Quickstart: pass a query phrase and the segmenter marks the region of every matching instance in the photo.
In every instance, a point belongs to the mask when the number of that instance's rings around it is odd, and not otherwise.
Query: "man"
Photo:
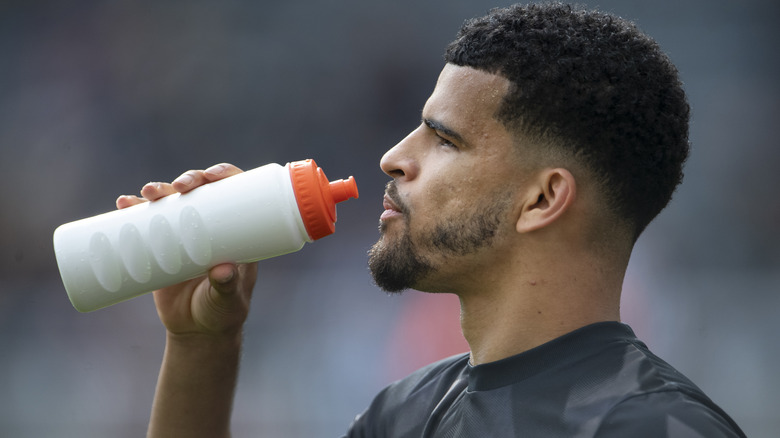
[[[387,187],[380,223],[381,238],[370,251],[369,264],[376,283],[387,291],[416,290],[455,293],[462,303],[461,324],[471,352],[433,364],[384,389],[348,429],[348,437],[675,436],[744,436],[735,423],[691,382],[653,354],[618,320],[621,285],[634,242],[650,221],[665,207],[682,177],[682,166],[688,154],[688,106],[675,68],[654,42],[619,18],[554,4],[509,7],[466,23],[445,54],[446,64],[423,110],[421,125],[382,157],[381,169],[393,178]],[[211,269],[210,276],[154,292],[159,314],[169,333],[148,436],[228,437],[231,404],[237,372],[241,335],[257,267],[224,265]],[[189,171],[170,184],[148,184],[140,192],[149,201],[238,173],[234,166],[223,164],[201,171]],[[133,197],[119,197],[119,209],[145,200]]]

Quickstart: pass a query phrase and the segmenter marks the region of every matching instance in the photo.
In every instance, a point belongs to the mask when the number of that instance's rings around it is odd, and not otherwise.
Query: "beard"
[[[384,234],[372,247],[369,251],[368,265],[375,284],[386,292],[400,292],[411,287],[433,270],[432,264],[426,259],[421,256],[413,243],[407,226],[405,226],[404,233],[396,244],[386,243]]]
[[[485,197],[490,201],[474,207],[471,211],[445,216],[439,216],[436,224],[420,233],[419,237],[413,240],[410,225],[410,211],[399,198],[395,184],[391,181],[387,186],[387,194],[403,212],[404,226],[399,237],[393,241],[389,241],[387,234],[387,225],[381,221],[379,228],[381,236],[369,251],[368,265],[375,284],[386,292],[400,292],[417,286],[440,266],[442,260],[446,261],[450,258],[472,254],[483,248],[491,246],[504,216],[509,207],[509,193],[503,193],[494,197]],[[423,255],[427,251],[443,257],[435,257],[440,262],[434,263],[431,258]]]

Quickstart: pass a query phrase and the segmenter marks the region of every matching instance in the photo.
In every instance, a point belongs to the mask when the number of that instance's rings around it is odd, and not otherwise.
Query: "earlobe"
[[[572,173],[562,167],[541,171],[536,179],[532,181],[516,225],[516,230],[520,233],[526,233],[544,228],[554,222],[565,212],[574,201],[576,196],[576,183]]]

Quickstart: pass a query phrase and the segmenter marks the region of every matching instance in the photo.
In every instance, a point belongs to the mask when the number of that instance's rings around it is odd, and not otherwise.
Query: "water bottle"
[[[183,194],[174,194],[163,198],[62,225],[55,230],[53,240],[56,259],[64,286],[72,304],[80,312],[93,311],[203,274],[216,265],[228,262],[252,262],[297,251],[306,244],[335,232],[336,204],[359,195],[354,178],[329,182],[321,168],[312,160],[289,162],[284,166],[273,163],[202,186]]]

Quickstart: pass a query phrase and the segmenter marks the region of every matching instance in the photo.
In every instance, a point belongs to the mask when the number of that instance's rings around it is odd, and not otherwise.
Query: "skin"
[[[257,263],[238,265],[225,264],[214,267],[208,275],[154,292],[154,299],[160,319],[167,329],[166,345],[148,431],[148,437],[230,437],[230,416],[239,363],[242,327],[248,315],[251,296],[257,273]],[[142,188],[140,196],[120,196],[116,203],[120,209],[143,202],[153,201],[177,192],[184,193],[194,188],[242,172],[237,167],[227,164],[219,164],[205,170],[188,171],[171,183],[149,183]]]
[[[379,166],[391,177],[399,193],[386,198],[380,220],[382,235],[375,247],[378,251],[391,249],[406,236],[430,268],[409,286],[423,291],[456,293],[461,300],[461,325],[471,350],[471,362],[476,365],[502,359],[522,352],[590,323],[619,319],[620,290],[631,249],[630,243],[593,244],[602,215],[597,191],[582,173],[576,178],[568,168],[552,166],[527,151],[525,140],[511,133],[493,117],[509,84],[505,78],[466,67],[446,65],[424,108],[421,125],[384,155]],[[220,265],[212,269],[208,276],[154,292],[159,316],[169,332],[149,428],[148,437],[229,437],[229,420],[240,352],[241,328],[247,316],[257,266]],[[490,243],[469,247],[467,251],[446,251],[432,243],[431,234],[442,224],[466,223],[474,214],[493,204],[497,197],[504,198]],[[223,164],[201,171],[188,171],[171,184],[151,183],[143,187],[141,197],[123,196],[116,203],[121,208],[180,192],[241,172],[234,166]]]
[[[473,230],[472,218],[487,210],[498,210],[500,223],[492,241],[503,240],[502,236],[511,231],[506,209],[513,207],[507,199],[514,195],[505,188],[519,184],[523,175],[513,170],[520,164],[512,148],[486,147],[490,145],[511,145],[513,139],[494,117],[494,104],[507,91],[507,81],[497,76],[486,77],[475,69],[462,70],[447,66],[432,95],[425,105],[420,126],[384,155],[380,163],[382,170],[392,177],[398,194],[389,197],[391,204],[381,218],[382,237],[374,249],[380,251],[399,247],[402,236],[408,235],[418,254],[430,267],[428,275],[408,287],[429,291],[460,293],[472,287],[468,284],[475,270],[490,269],[502,255],[499,246],[464,242],[457,242],[459,235],[468,235],[462,230]],[[434,239],[453,226],[461,229],[442,241],[454,244],[435,245]],[[403,209],[406,215],[391,214],[396,208]],[[462,84],[474,84],[480,87],[461,87]]]
[[[461,325],[471,348],[471,362],[477,364],[494,361],[525,351],[592,322],[619,319],[619,295],[630,250],[619,254],[594,251],[590,238],[598,211],[597,193],[585,183],[578,185],[572,173],[565,168],[549,167],[536,155],[524,154],[523,140],[510,132],[494,117],[510,84],[505,78],[467,67],[447,65],[442,71],[434,91],[423,109],[423,124],[383,156],[380,164],[383,171],[393,178],[402,203],[410,211],[408,225],[404,215],[388,213],[382,216],[383,235],[378,245],[394,245],[407,227],[420,253],[435,268],[410,287],[423,291],[456,293],[462,302]],[[491,244],[464,255],[453,256],[425,245],[425,233],[442,218],[457,218],[460,212],[480,210],[486,196],[504,194],[509,190],[512,201]]]

